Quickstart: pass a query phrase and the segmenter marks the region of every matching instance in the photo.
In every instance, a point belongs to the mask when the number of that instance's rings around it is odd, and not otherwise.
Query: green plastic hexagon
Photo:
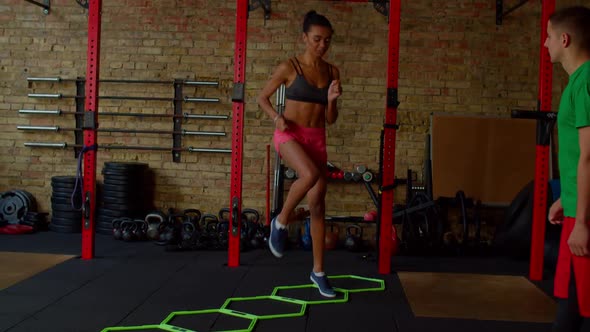
[[[317,288],[316,284],[306,284],[302,285],[284,286],[279,286],[275,287],[271,295],[288,299],[295,300],[303,302],[307,304],[321,304],[340,303],[344,303],[348,301],[348,291],[344,289],[334,288],[335,292],[343,294],[342,298],[327,299],[321,300],[309,300],[295,299],[292,297],[286,297],[277,295],[279,291],[284,290],[292,289],[313,288]]]
[[[215,332],[251,332],[254,328],[258,319],[256,316],[232,310],[220,309],[204,309],[206,310],[186,311],[178,311],[170,313],[162,322],[161,325],[174,326],[172,325],[168,325],[175,317],[180,316],[194,315],[205,314],[209,314],[216,313],[223,314],[239,318],[250,320],[248,327],[244,329],[223,330],[219,330]],[[184,332],[185,330],[177,330],[169,330],[174,331]],[[174,325],[175,328],[178,327]]]
[[[195,332],[195,331],[177,327],[165,324],[159,325],[149,325],[135,326],[113,327],[109,327],[102,330],[100,332],[121,331],[131,331],[152,330],[157,329],[159,330],[173,332]]]
[[[306,302],[300,300],[271,295],[271,296],[240,297],[236,298],[228,298],[224,303],[220,309],[227,310],[232,310],[228,309],[229,305],[233,302],[256,301],[264,300],[268,300],[279,301],[299,305],[300,307],[299,311],[295,312],[278,314],[261,315],[257,315],[250,313],[248,314],[256,317],[261,320],[268,319],[284,318],[293,317],[299,317],[304,315],[306,310]]]
[[[367,288],[349,289],[345,289],[350,293],[366,292],[375,291],[383,291],[385,288],[385,284],[384,280],[381,279],[369,278],[353,275],[335,275],[333,276],[328,276],[329,279],[353,279],[371,282],[375,283],[378,285],[375,287]]]

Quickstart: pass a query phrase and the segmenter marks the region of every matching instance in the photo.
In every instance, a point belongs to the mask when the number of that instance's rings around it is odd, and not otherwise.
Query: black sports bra
[[[332,66],[329,64],[329,81],[327,86],[323,88],[318,88],[312,85],[306,80],[299,62],[297,58],[295,57],[296,66],[292,59],[290,60],[297,73],[295,80],[291,84],[290,86],[285,89],[285,95],[286,99],[304,102],[315,103],[324,105],[328,105],[328,89],[333,79],[332,72]]]

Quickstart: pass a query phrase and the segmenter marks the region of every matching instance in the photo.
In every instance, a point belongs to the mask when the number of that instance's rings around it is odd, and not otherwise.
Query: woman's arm
[[[328,104],[326,110],[326,122],[329,124],[334,124],[338,117],[337,98],[341,95],[342,91],[340,80],[339,71],[337,67],[333,66],[333,72],[334,78],[330,85],[328,92]]]
[[[257,102],[261,109],[276,123],[282,118],[279,114],[273,107],[270,101],[270,97],[274,94],[281,84],[286,83],[291,69],[287,62],[283,62],[277,66],[269,79],[263,88],[260,92],[257,98]]]

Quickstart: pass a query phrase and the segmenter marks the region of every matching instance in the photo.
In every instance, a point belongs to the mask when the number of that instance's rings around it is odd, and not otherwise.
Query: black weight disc
[[[53,183],[64,184],[72,184],[72,185],[76,182],[76,178],[78,177],[72,176],[54,176],[51,178],[51,182]]]
[[[27,202],[29,211],[36,211],[37,207],[36,201],[33,195],[30,193],[24,190],[14,190],[15,193],[20,196],[23,200]]]
[[[3,220],[9,224],[17,224],[22,221],[29,210],[29,205],[28,200],[23,197],[23,195],[13,191],[8,191],[0,194],[0,220]]]
[[[101,211],[98,213],[102,216],[115,218],[126,217],[131,214],[127,211],[112,210],[103,207]]]
[[[136,186],[138,183],[138,181],[131,181],[127,178],[123,179],[124,180],[117,179],[113,179],[105,177],[103,183],[105,185],[112,185],[119,186],[132,187]]]
[[[48,227],[50,229],[49,230],[60,233],[80,233],[81,231],[81,225],[72,225],[64,226],[50,223]]]
[[[97,234],[106,235],[113,235],[113,233],[112,229],[103,228],[99,227],[97,227],[96,226],[95,231]]]
[[[71,197],[56,197],[52,196],[51,199],[51,203],[58,204],[70,204],[73,202],[72,201]],[[80,197],[76,197],[73,201],[75,207],[79,208],[81,205],[82,201]]]
[[[52,211],[52,217],[62,218],[69,219],[81,219],[82,217],[82,212],[80,211],[63,211],[56,210]]]
[[[51,188],[56,189],[72,189],[76,187],[76,184],[74,183],[59,182],[55,183],[51,183]],[[79,189],[82,185],[82,183],[78,183],[78,187]]]
[[[104,168],[109,169],[142,169],[147,168],[150,166],[146,163],[134,162],[105,162],[104,164]]]
[[[72,188],[62,187],[53,187],[52,194],[63,195],[67,195],[71,196],[73,192],[74,193],[78,195],[81,195],[82,192],[81,187],[80,187],[75,190],[74,189],[76,188],[70,187]]]
[[[131,186],[129,185],[111,185],[107,184],[103,186],[103,192],[131,192],[133,191]]]
[[[70,202],[68,202],[64,204],[54,203],[52,203],[51,206],[53,211],[72,212],[82,212],[77,209],[71,206]]]
[[[69,218],[53,217],[50,220],[52,224],[56,224],[61,226],[65,226],[80,225],[82,221],[82,219]]]
[[[107,191],[103,192],[102,197],[118,198],[125,199],[133,199],[137,198],[141,196],[139,193],[127,192],[122,192],[124,191],[119,192],[111,191]]]

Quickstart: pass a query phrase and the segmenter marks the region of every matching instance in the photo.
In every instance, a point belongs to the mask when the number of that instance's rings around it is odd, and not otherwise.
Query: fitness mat
[[[0,290],[7,288],[36,274],[76,256],[70,255],[42,254],[38,253],[8,252],[0,252]]]
[[[398,275],[408,301],[415,316],[428,317],[508,321],[548,323],[553,321],[556,309],[556,302],[524,277],[520,276],[487,275],[475,274],[439,273],[405,272],[399,272]]]

